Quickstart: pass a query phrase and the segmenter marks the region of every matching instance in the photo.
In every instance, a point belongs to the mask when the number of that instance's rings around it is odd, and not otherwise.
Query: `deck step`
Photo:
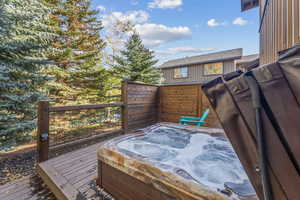
[[[64,154],[60,156],[46,161],[42,163],[38,164],[37,169],[40,176],[45,183],[53,193],[59,200],[97,199],[101,199],[97,190],[96,183],[95,183],[97,175],[97,157],[96,153],[98,149],[102,143],[98,143],[69,153]]]

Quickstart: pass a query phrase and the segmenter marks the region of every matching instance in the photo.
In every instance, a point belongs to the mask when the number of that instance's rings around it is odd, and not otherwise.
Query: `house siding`
[[[186,78],[174,78],[174,69],[176,68],[168,68],[162,69],[163,78],[164,78],[163,84],[168,84],[187,83],[202,83],[216,78],[220,76],[218,75],[213,75],[205,76],[204,73],[204,64],[201,64],[197,65],[193,65],[187,66],[188,68],[188,77]],[[230,60],[228,61],[224,61],[223,69],[223,73],[225,74],[230,72],[235,71],[235,64],[234,60]]]
[[[280,52],[290,48],[300,41],[300,0],[272,0],[267,4],[265,17],[264,17],[260,34],[260,64],[266,64],[274,62],[277,60]],[[264,6],[266,0],[260,0],[260,17],[262,21]]]

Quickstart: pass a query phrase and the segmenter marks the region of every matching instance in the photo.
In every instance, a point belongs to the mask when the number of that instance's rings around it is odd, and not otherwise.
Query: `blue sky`
[[[257,8],[243,13],[240,10],[240,0],[92,0],[93,8],[101,10],[100,18],[104,19],[106,26],[115,18],[132,21],[137,24],[136,28],[143,39],[145,45],[156,52],[157,57],[161,62],[171,59],[229,49],[236,48],[244,48],[244,55],[258,53],[259,41],[258,27],[259,21]]]

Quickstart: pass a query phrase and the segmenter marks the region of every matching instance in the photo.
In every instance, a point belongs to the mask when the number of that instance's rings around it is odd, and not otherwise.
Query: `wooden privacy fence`
[[[173,122],[176,123],[178,122],[181,116],[191,116],[200,117],[204,110],[210,108],[210,103],[206,97],[203,93],[201,88],[201,84],[193,84],[189,85],[175,85],[161,86],[159,90],[160,98],[159,97],[160,105],[160,117],[159,121]],[[221,127],[219,123],[215,114],[211,108],[210,113],[206,121],[209,122],[204,126],[215,127]]]
[[[181,116],[201,116],[204,110],[210,108],[210,103],[202,91],[201,84],[181,85],[174,85],[162,86],[131,82],[125,82],[123,86],[123,100],[126,112],[124,113],[125,121],[124,121],[126,129],[130,130],[143,127],[159,122],[171,122],[178,123]],[[211,108],[210,111],[206,126],[213,127],[221,127],[214,112]]]
[[[145,84],[133,82],[126,82],[123,84],[122,97],[124,104],[124,111],[123,126],[126,132],[133,129],[142,128],[147,126],[158,122],[159,110],[158,106],[159,104],[159,86],[155,85]]]
[[[87,111],[94,113],[98,110],[109,108],[121,108],[116,113],[120,120],[120,128],[117,133],[126,133],[132,130],[148,126],[158,122],[173,122],[178,123],[180,116],[201,116],[203,111],[209,107],[209,102],[203,94],[200,84],[163,86],[153,85],[126,81],[122,85],[122,102],[109,104],[86,105],[66,106],[54,107],[50,106],[48,101],[40,101],[38,107],[38,123],[37,140],[38,162],[46,161],[49,157],[49,143],[57,135],[49,133],[52,131],[48,128],[65,119],[54,120],[54,124],[50,124],[51,120],[51,112],[59,116],[64,114],[66,112],[82,112],[80,113],[69,113],[67,120],[75,115],[80,117],[76,121],[84,120],[90,116],[88,115],[84,115]],[[218,120],[212,110],[211,111],[206,126],[213,127],[220,127]],[[94,135],[87,134],[85,128],[83,131],[83,136],[91,139]],[[64,145],[65,141],[60,138],[59,136],[57,140],[62,140],[59,145]],[[64,133],[66,135],[70,135],[70,132]],[[112,126],[119,126],[116,124],[112,124]],[[63,128],[65,128],[63,123]]]

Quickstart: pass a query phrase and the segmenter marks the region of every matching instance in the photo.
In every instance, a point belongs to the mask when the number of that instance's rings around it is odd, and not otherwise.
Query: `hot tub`
[[[169,200],[173,199],[184,200],[212,200],[235,199],[256,199],[255,193],[242,166],[239,161],[233,149],[224,134],[223,129],[200,128],[196,128],[169,123],[161,123],[138,131],[132,134],[122,136],[109,141],[103,144],[98,151],[98,184],[117,199],[124,200],[154,200],[165,199]]]

